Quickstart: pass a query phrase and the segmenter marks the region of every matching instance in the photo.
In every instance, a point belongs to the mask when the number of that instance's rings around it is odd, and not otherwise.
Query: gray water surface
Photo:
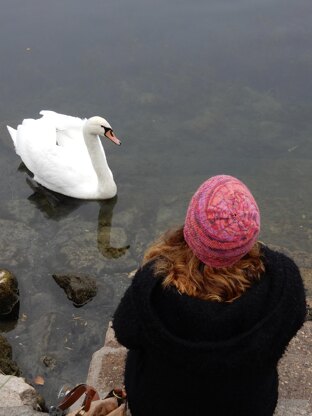
[[[41,389],[49,404],[55,400],[59,387],[65,383],[74,384],[85,381],[91,354],[101,347],[108,322],[129,281],[128,274],[139,265],[145,248],[160,232],[183,221],[189,199],[198,186],[209,176],[224,173],[239,177],[250,187],[258,202],[262,215],[262,241],[287,249],[304,269],[311,270],[312,94],[312,4],[310,0],[167,1],[117,0],[2,0],[0,15],[0,227],[0,266],[13,270],[19,281],[21,301],[18,321],[2,324],[0,330],[5,332],[13,347],[14,357],[29,380],[40,374],[46,381]],[[28,173],[21,168],[5,125],[15,126],[27,117],[36,118],[42,108],[82,117],[101,115],[108,119],[123,144],[120,148],[105,141],[104,147],[118,187],[118,198],[112,201],[81,201],[58,196],[30,186]],[[88,274],[98,280],[98,295],[83,308],[75,308],[52,278],[53,273]],[[118,247],[116,259],[111,257],[109,247]],[[45,357],[51,358],[53,365],[47,368]]]

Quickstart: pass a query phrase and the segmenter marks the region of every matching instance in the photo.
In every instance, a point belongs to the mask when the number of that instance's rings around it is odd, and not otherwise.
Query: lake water
[[[0,18],[0,196],[0,267],[8,267],[18,277],[21,299],[18,321],[2,323],[0,328],[12,344],[14,356],[26,377],[31,380],[39,374],[45,379],[45,385],[39,389],[49,403],[55,400],[61,384],[84,382],[92,353],[101,347],[108,322],[130,280],[128,274],[139,266],[145,246],[170,225],[182,224],[188,202],[195,189],[209,176],[224,173],[239,177],[249,186],[258,201],[262,214],[261,240],[283,248],[293,256],[304,270],[307,286],[311,295],[311,268],[312,96],[312,4],[310,0],[217,0],[213,1],[117,0],[2,0]],[[81,201],[57,197],[30,186],[27,172],[19,167],[20,163],[5,127],[8,123],[14,127],[26,117],[36,118],[42,108],[82,117],[100,115],[107,118],[122,141],[121,148],[105,141],[104,147],[118,187],[118,198],[112,201]],[[52,277],[55,272],[94,276],[98,283],[98,295],[82,308],[75,308]],[[119,247],[115,258],[111,257],[109,247]]]

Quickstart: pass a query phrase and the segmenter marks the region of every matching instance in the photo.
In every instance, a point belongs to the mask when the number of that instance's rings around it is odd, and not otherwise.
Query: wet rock
[[[14,330],[17,326],[18,324],[20,303],[17,303],[10,314],[6,315],[2,315],[0,321],[0,333],[7,333]]]
[[[5,269],[0,269],[0,315],[6,315],[10,314],[15,306],[19,301],[18,283],[16,277],[9,271]]]
[[[11,358],[12,356],[12,349],[10,345],[6,339],[6,338],[1,335],[0,336],[0,347],[1,357],[3,357],[7,358],[7,357]]]
[[[12,359],[12,348],[6,338],[1,335],[0,336],[0,372],[1,372],[8,375],[20,375],[20,371],[16,363]]]
[[[65,292],[69,300],[73,302],[74,306],[79,307],[84,305],[90,301],[95,295],[96,297],[97,289],[96,281],[94,278],[86,276],[62,275],[53,274],[53,277],[56,282]]]
[[[37,392],[36,397],[37,403],[37,407],[40,411],[45,412],[43,411],[48,411],[46,404],[45,399],[42,395]],[[42,416],[42,412],[41,415]]]

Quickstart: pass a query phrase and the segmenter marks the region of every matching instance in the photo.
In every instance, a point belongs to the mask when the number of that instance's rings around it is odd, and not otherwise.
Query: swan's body
[[[8,125],[8,129],[14,143],[16,152],[30,171],[34,174],[34,180],[49,189],[68,196],[83,199],[108,199],[116,195],[117,189],[112,173],[108,165],[103,147],[100,140],[99,135],[109,137],[115,144],[120,144],[107,121],[100,117],[93,117],[87,120],[63,115],[50,111],[42,111],[43,118],[37,119],[25,119],[16,131]]]

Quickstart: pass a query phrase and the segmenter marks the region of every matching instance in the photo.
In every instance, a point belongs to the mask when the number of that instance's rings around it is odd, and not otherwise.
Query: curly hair
[[[155,275],[163,277],[163,287],[174,286],[180,293],[206,300],[221,302],[232,302],[239,297],[251,286],[253,282],[259,280],[265,269],[261,256],[261,248],[260,243],[256,243],[250,251],[245,256],[232,266],[221,268],[215,268],[201,262],[192,252],[184,240],[183,227],[168,231],[164,234],[146,250],[143,261],[143,264],[155,259],[154,269]]]

